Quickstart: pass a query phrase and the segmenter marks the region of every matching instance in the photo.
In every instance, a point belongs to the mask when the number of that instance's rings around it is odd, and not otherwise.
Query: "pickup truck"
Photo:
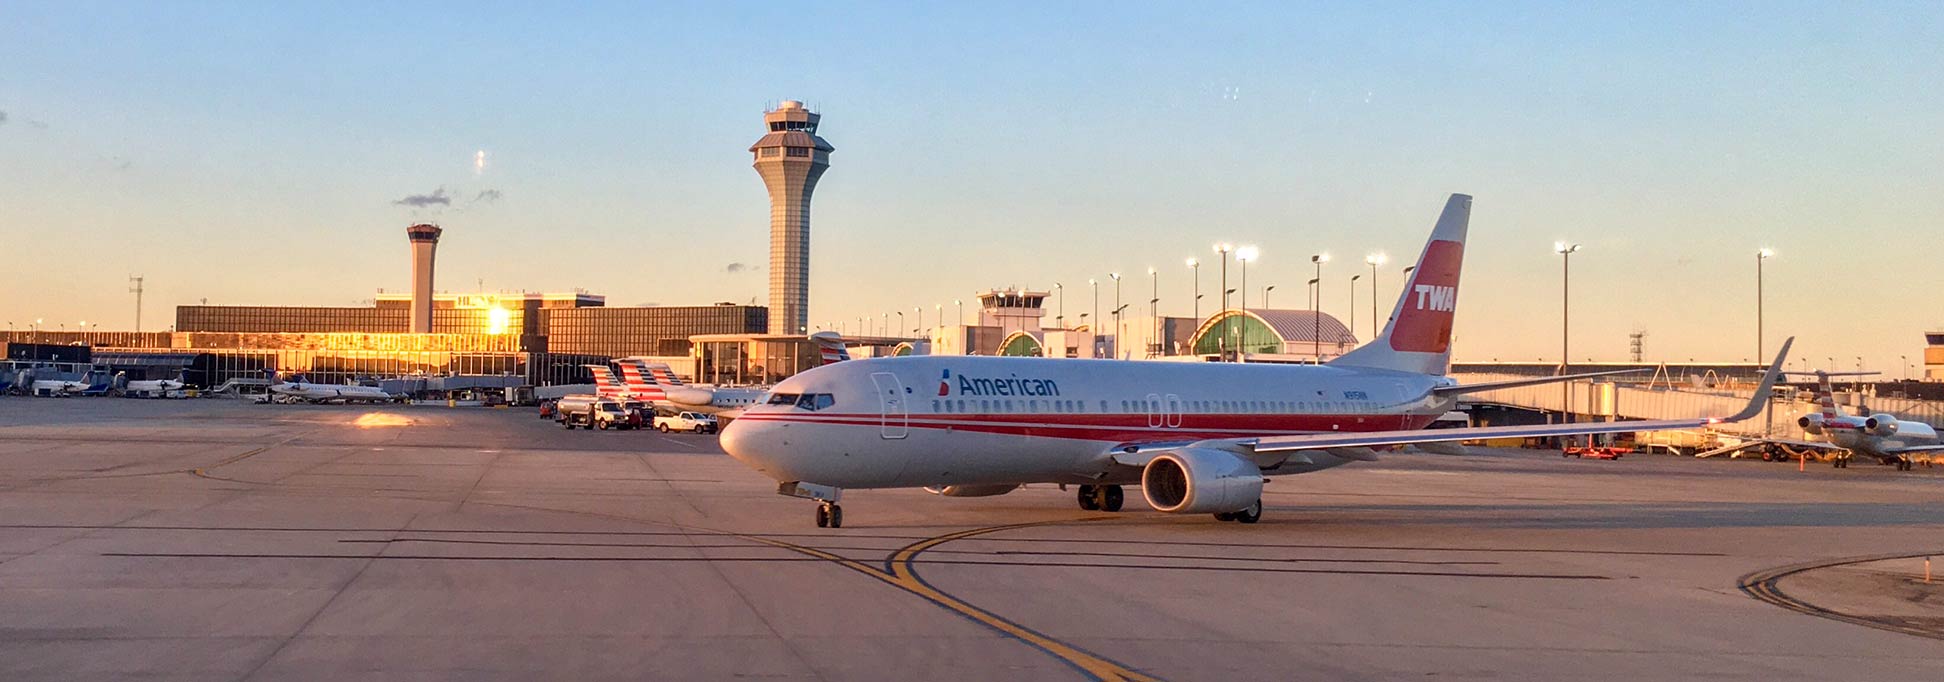
[[[661,415],[654,418],[654,427],[665,434],[672,431],[688,431],[696,433],[715,433],[718,428],[718,422],[715,416],[707,414],[686,411],[671,415]]]

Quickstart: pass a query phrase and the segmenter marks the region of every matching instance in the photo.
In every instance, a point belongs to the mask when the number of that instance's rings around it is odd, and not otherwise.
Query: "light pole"
[[[1214,251],[1220,255],[1222,288],[1221,302],[1223,311],[1228,310],[1229,306],[1228,294],[1229,290],[1227,276],[1228,256],[1234,249],[1232,244],[1224,242],[1214,245]]]
[[[1774,254],[1770,248],[1761,248],[1756,252],[1757,263],[1757,352],[1753,360],[1758,363],[1764,358],[1764,297],[1763,286],[1764,282],[1763,269],[1764,262]]]
[[[1199,301],[1202,296],[1199,291],[1199,261],[1195,258],[1191,257],[1186,259],[1186,265],[1191,268],[1193,280],[1193,289],[1192,314],[1195,324],[1199,325]]]
[[[1570,274],[1570,256],[1579,250],[1582,245],[1576,244],[1568,244],[1562,241],[1554,244],[1556,254],[1562,255],[1562,357],[1558,375],[1567,375],[1570,363],[1569,348]],[[1569,424],[1572,420],[1572,414],[1570,402],[1572,381],[1562,382],[1562,421]]]
[[[889,326],[888,321],[889,317],[889,313],[881,313],[880,333],[886,337],[890,337],[888,330]],[[902,313],[900,310],[899,314],[902,320]]]
[[[1263,296],[1262,297],[1262,307],[1266,309],[1270,308],[1269,293],[1273,291],[1276,287],[1274,284],[1269,286],[1265,287]]]
[[[1100,357],[1100,334],[1098,328],[1098,314],[1099,296],[1097,279],[1089,278],[1088,282],[1092,290],[1092,297],[1093,301],[1091,315],[1091,325],[1089,329],[1089,337],[1091,349],[1090,356],[1096,359]]]
[[[1360,274],[1351,276],[1350,281],[1349,290],[1350,294],[1349,309],[1349,322],[1346,326],[1350,329],[1354,337],[1354,316],[1356,308],[1355,302],[1356,282],[1361,278]]]
[[[1114,282],[1114,299],[1115,307],[1113,311],[1114,321],[1113,352],[1110,357],[1119,357],[1121,353],[1119,342],[1123,333],[1123,311],[1125,306],[1121,302],[1121,277],[1118,272],[1111,272],[1110,276]]]
[[[1367,255],[1365,261],[1371,267],[1371,283],[1372,287],[1371,304],[1371,319],[1372,333],[1370,338],[1375,339],[1378,335],[1378,302],[1379,298],[1377,272],[1379,266],[1387,262],[1387,256],[1380,252]]]
[[[1056,292],[1059,298],[1058,307],[1058,313],[1056,317],[1057,326],[1064,331],[1067,328],[1064,322],[1064,287],[1062,283],[1056,282],[1055,285]]]
[[[1315,266],[1316,280],[1315,304],[1313,308],[1313,333],[1314,355],[1313,362],[1320,364],[1321,359],[1320,348],[1320,304],[1323,296],[1321,286],[1321,268],[1324,263],[1328,262],[1330,258],[1327,253],[1320,253],[1312,256],[1312,261]]]
[[[1259,257],[1259,251],[1255,246],[1249,245],[1240,247],[1236,251],[1236,260],[1241,263],[1240,284],[1241,301],[1239,307],[1243,310],[1247,311],[1247,287],[1246,278],[1248,264]]]
[[[958,326],[964,326],[963,315],[963,303],[962,299],[955,299],[954,302],[957,307],[957,319],[955,323]]]
[[[1159,346],[1161,333],[1161,323],[1158,313],[1158,269],[1151,266],[1147,269],[1151,279],[1150,315],[1151,321],[1150,337],[1148,345],[1148,357],[1154,357]]]
[[[1907,355],[1900,355],[1900,381],[1908,380],[1908,376],[1909,364]]]

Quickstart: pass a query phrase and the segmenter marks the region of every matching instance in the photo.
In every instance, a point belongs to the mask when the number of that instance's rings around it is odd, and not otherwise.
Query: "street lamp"
[[[935,303],[935,317],[938,321],[938,325],[941,329],[941,333],[946,326],[943,322],[942,309],[942,303]]]
[[[1098,314],[1099,296],[1097,279],[1089,278],[1088,282],[1092,290],[1092,297],[1091,326],[1089,326],[1089,337],[1091,348],[1090,357],[1099,358],[1100,346],[1098,324]]]
[[[1380,252],[1367,255],[1364,262],[1370,266],[1372,279],[1371,280],[1372,289],[1371,302],[1371,319],[1372,333],[1370,338],[1375,339],[1378,335],[1378,301],[1379,297],[1377,276],[1378,266],[1385,264],[1388,260],[1386,255]]]
[[[1056,317],[1057,326],[1063,330],[1067,328],[1064,322],[1064,288],[1062,283],[1056,282],[1055,288],[1059,298],[1059,306],[1058,313]]]
[[[1581,245],[1561,241],[1554,244],[1554,252],[1562,256],[1562,355],[1558,374],[1567,375],[1570,361],[1568,350],[1569,337],[1570,283],[1570,256],[1579,250]],[[1570,403],[1571,389],[1571,382],[1562,382],[1562,420],[1567,423],[1571,423],[1572,415]]]
[[[1764,322],[1763,263],[1774,254],[1771,249],[1765,247],[1760,249],[1756,252],[1757,260],[1757,332],[1758,350],[1754,358],[1757,363],[1764,357]]]
[[[957,307],[957,319],[954,323],[958,326],[964,326],[963,313],[963,303],[962,299],[955,299],[954,302]]]
[[[1148,269],[1151,279],[1150,317],[1151,321],[1150,338],[1148,342],[1148,357],[1155,356],[1155,350],[1158,346],[1161,333],[1161,323],[1158,314],[1158,269],[1150,265]]]
[[[1274,284],[1269,286],[1265,287],[1263,296],[1262,297],[1262,305],[1264,309],[1270,308],[1269,295],[1276,287]]]
[[[1121,304],[1121,277],[1118,272],[1111,272],[1110,276],[1114,282],[1114,302],[1116,307],[1113,311],[1114,319],[1113,353],[1111,357],[1119,357],[1121,350],[1119,344],[1122,335],[1123,310],[1125,306]]]
[[[1222,242],[1214,245],[1214,251],[1220,255],[1222,287],[1222,310],[1226,311],[1229,307],[1227,271],[1228,256],[1234,249],[1232,244]]]
[[[1240,281],[1241,299],[1240,309],[1247,310],[1247,299],[1246,295],[1247,289],[1246,277],[1248,264],[1259,257],[1259,251],[1256,246],[1249,245],[1240,247],[1236,252],[1236,260],[1241,263]]]
[[[1321,289],[1321,266],[1330,260],[1328,253],[1320,253],[1312,256],[1312,261],[1315,266],[1316,280],[1316,286],[1313,309],[1313,351],[1314,355],[1313,362],[1320,363],[1321,359],[1320,348],[1320,304],[1323,295]]]
[[[1186,259],[1185,263],[1193,272],[1193,289],[1192,314],[1196,324],[1199,325],[1199,301],[1202,296],[1199,291],[1199,261],[1195,258],[1191,257]]]
[[[1347,328],[1351,330],[1351,333],[1354,337],[1354,316],[1356,308],[1355,301],[1356,283],[1361,277],[1360,273],[1351,277],[1349,288],[1350,293],[1349,310],[1350,310]]]

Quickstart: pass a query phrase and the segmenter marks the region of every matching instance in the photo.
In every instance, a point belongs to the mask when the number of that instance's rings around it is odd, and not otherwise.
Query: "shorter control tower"
[[[431,224],[415,224],[406,228],[412,251],[413,269],[412,298],[410,304],[410,333],[431,333],[434,286],[434,268],[436,247],[443,230],[439,227]]]

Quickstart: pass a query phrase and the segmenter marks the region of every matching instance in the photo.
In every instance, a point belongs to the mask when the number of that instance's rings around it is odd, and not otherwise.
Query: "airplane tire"
[[[827,513],[828,519],[828,527],[833,528],[842,528],[842,510],[840,505],[835,504],[831,504]]]
[[[816,527],[823,528],[829,527],[830,523],[829,510],[824,506],[820,505],[816,511]]]
[[[1094,511],[1099,510],[1099,499],[1096,497],[1095,486],[1091,485],[1082,485],[1078,487],[1077,497],[1078,503],[1081,509],[1089,511]]]
[[[1100,499],[1098,505],[1101,510],[1109,512],[1119,512],[1124,506],[1124,492],[1122,486],[1116,485],[1100,486]]]
[[[1218,521],[1225,522],[1234,521],[1235,519],[1234,513],[1230,512],[1224,512],[1222,513],[1217,513],[1213,515]]]
[[[1246,524],[1253,524],[1258,522],[1262,515],[1263,510],[1261,500],[1259,499],[1250,507],[1233,513],[1233,517],[1235,521]]]

